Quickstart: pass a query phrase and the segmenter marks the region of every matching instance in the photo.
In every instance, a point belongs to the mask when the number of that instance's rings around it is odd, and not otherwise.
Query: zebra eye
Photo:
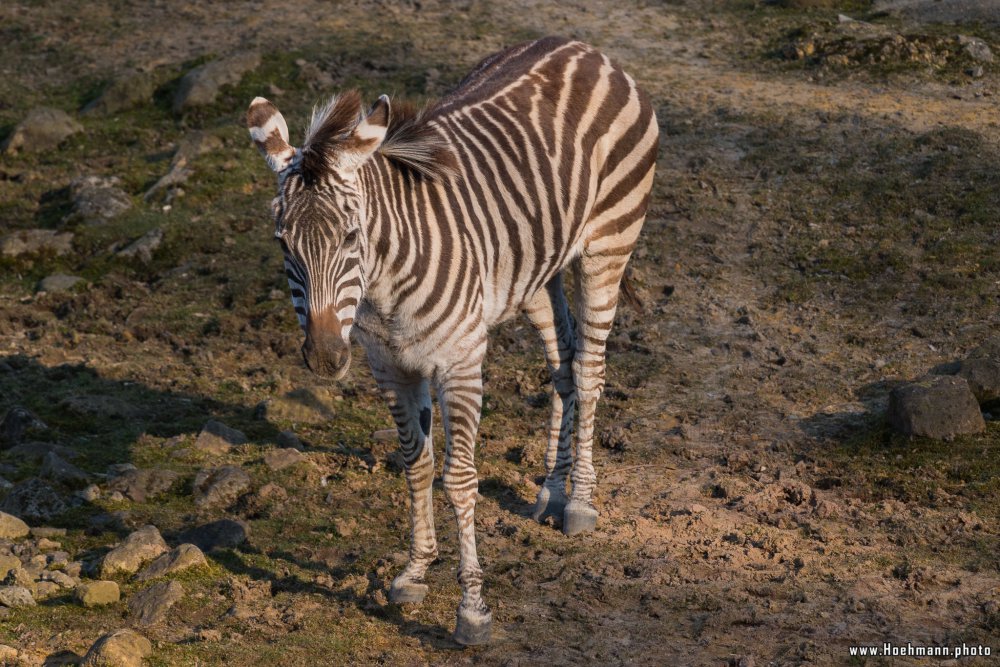
[[[358,241],[359,235],[357,230],[353,230],[345,236],[343,244],[345,248],[352,249],[357,245]]]

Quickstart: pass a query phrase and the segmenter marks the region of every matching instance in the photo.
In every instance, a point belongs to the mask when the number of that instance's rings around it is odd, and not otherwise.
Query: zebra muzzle
[[[350,346],[343,339],[339,332],[322,326],[317,326],[318,323],[310,318],[307,328],[306,338],[302,348],[303,358],[307,367],[314,373],[322,377],[330,379],[341,379],[348,371],[351,359]]]

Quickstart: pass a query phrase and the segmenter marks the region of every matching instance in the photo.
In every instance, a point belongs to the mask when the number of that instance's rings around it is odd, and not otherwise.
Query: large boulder
[[[30,530],[28,525],[19,518],[10,514],[4,512],[0,512],[0,539],[8,540],[21,538],[27,536]]]
[[[211,61],[190,71],[182,78],[173,100],[173,112],[180,114],[194,107],[208,105],[215,101],[222,86],[238,84],[245,74],[257,68],[260,63],[260,56],[257,52],[248,51]]]
[[[120,590],[118,585],[115,581],[100,580],[82,583],[75,588],[74,595],[75,599],[81,604],[86,607],[93,607],[116,603],[120,600]]]
[[[194,494],[195,504],[201,507],[224,507],[230,505],[245,491],[251,486],[251,478],[241,467],[230,465],[217,468],[205,468],[197,474],[194,481]]]
[[[151,525],[147,525],[131,534],[118,546],[106,554],[101,564],[100,570],[101,576],[108,577],[118,573],[124,573],[131,574],[137,572],[141,566],[168,551],[168,547],[156,527]]]
[[[79,664],[83,667],[141,667],[144,658],[152,654],[152,645],[146,638],[131,630],[122,629],[107,634],[99,638],[92,646]]]
[[[927,437],[942,440],[950,440],[959,435],[983,432],[985,423],[977,402],[965,378],[956,376],[938,376],[930,375],[913,382],[897,387],[890,392],[889,419],[894,429],[903,434]]]
[[[60,495],[47,483],[37,478],[33,478],[19,483],[14,486],[0,504],[0,511],[12,514],[32,523],[45,523],[66,511],[68,507]]]
[[[150,580],[195,567],[207,566],[207,560],[199,547],[193,544],[186,543],[179,546],[167,553],[161,555],[135,576],[135,581],[141,581]]]
[[[178,582],[172,580],[155,584],[133,596],[129,602],[130,618],[137,625],[146,627],[164,622],[169,609],[185,595],[184,587]]]
[[[73,210],[69,217],[70,220],[81,220],[91,224],[105,222],[118,216],[132,208],[132,201],[130,196],[119,187],[121,180],[117,177],[106,177],[90,175],[76,177],[70,184],[73,201]]]
[[[247,540],[249,533],[249,526],[246,522],[229,519],[222,519],[186,530],[177,537],[180,541],[197,545],[202,551],[210,551],[214,549],[225,549],[238,547]]]
[[[52,108],[41,107],[31,110],[26,118],[16,126],[13,132],[9,135],[0,148],[4,152],[10,154],[21,152],[41,152],[55,148],[70,136],[83,130],[81,124],[61,110]]]

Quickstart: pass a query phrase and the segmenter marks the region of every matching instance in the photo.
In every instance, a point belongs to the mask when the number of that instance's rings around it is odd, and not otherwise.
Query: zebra
[[[408,562],[390,586],[392,603],[420,603],[426,594],[425,573],[438,554],[432,508],[433,463],[431,390],[436,392],[446,440],[442,485],[456,515],[460,544],[458,580],[463,590],[453,638],[462,645],[484,644],[491,637],[492,613],[482,598],[483,574],[477,555],[474,520],[478,483],[473,454],[483,401],[482,365],[487,352],[487,329],[522,312],[540,334],[553,385],[544,478],[532,515],[541,522],[552,516],[567,536],[595,529],[598,513],[591,500],[596,481],[592,457],[595,410],[604,385],[606,343],[616,311],[621,281],[648,210],[660,134],[650,99],[620,67],[596,49],[578,41],[549,37],[511,47],[484,59],[445,98],[420,108],[382,96],[366,111],[358,91],[346,91],[315,110],[302,147],[291,147],[285,119],[273,104],[258,96],[246,112],[250,136],[279,180],[272,211],[295,310],[305,335],[302,353],[307,367],[321,376],[340,380],[350,368],[350,334],[363,345],[375,380],[396,423],[410,499],[411,541]],[[563,272],[573,268],[577,317],[571,317],[563,286]],[[575,456],[571,446],[574,413],[578,411]]]

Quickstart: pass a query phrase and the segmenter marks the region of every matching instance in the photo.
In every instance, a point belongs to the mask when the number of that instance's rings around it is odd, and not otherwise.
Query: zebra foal
[[[604,384],[606,342],[616,310],[620,282],[646,215],[658,146],[658,127],[649,99],[615,63],[584,43],[549,37],[517,46],[485,58],[447,97],[419,111],[383,96],[365,112],[358,92],[346,92],[315,111],[301,149],[289,146],[287,125],[278,110],[264,98],[253,99],[246,118],[251,137],[278,178],[278,193],[272,203],[276,239],[281,244],[294,307],[306,336],[302,351],[307,367],[324,377],[341,378],[350,364],[350,333],[366,348],[370,366],[397,425],[411,501],[411,544],[408,564],[392,583],[390,597],[395,602],[420,602],[427,591],[423,576],[437,555],[432,506],[431,388],[437,392],[446,439],[443,486],[456,514],[460,540],[459,580],[463,591],[454,638],[464,645],[489,641],[492,616],[482,597],[483,577],[475,548],[474,511],[478,487],[473,451],[482,405],[482,369],[489,327],[524,312],[541,335],[553,385],[545,481],[536,501],[535,519],[555,516],[568,536],[593,529],[598,515],[591,498],[596,481],[592,460],[595,409]],[[573,264],[576,283],[576,324],[571,320],[561,273]],[[579,410],[575,455],[571,447],[574,413]]]

